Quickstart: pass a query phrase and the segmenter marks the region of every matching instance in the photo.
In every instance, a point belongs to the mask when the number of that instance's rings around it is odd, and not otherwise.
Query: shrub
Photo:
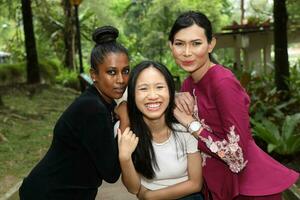
[[[300,134],[296,131],[299,129],[300,119],[300,113],[296,113],[298,114],[291,115],[286,116],[284,121],[281,126],[272,122],[269,120],[265,119],[261,122],[258,122],[253,119],[250,121],[254,125],[253,130],[254,136],[258,137],[267,143],[267,149],[269,153],[273,152],[273,151],[280,155],[294,155],[300,151]]]
[[[55,81],[57,83],[61,85],[79,90],[80,89],[80,85],[77,72],[73,71],[64,68],[59,70],[59,74],[56,76]]]
[[[5,64],[0,64],[0,84],[5,85],[11,84],[14,83],[19,83],[26,82],[26,66],[25,62],[19,62],[21,63]],[[39,65],[41,78],[43,82],[49,82],[51,83],[55,81],[55,78],[59,71],[59,64],[57,61],[53,60],[40,60]]]

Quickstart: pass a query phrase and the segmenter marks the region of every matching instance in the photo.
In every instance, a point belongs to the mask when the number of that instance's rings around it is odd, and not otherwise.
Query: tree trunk
[[[274,38],[275,60],[275,81],[276,87],[278,91],[289,91],[288,83],[289,73],[289,63],[288,58],[287,43],[288,45],[287,36],[287,24],[288,18],[286,6],[286,0],[274,0],[273,14],[274,16]]]
[[[4,105],[1,94],[0,95],[0,107],[4,106]]]
[[[38,58],[37,53],[35,40],[34,33],[33,21],[32,19],[31,0],[21,0],[22,4],[22,9],[23,23],[25,39],[26,56],[27,64],[27,83],[31,84],[40,83],[40,74],[38,62]]]
[[[69,0],[62,0],[63,10],[64,8],[65,19],[64,34],[65,54],[64,63],[65,67],[66,67],[73,70],[74,68],[75,70],[75,31],[74,12],[74,8],[73,10]]]

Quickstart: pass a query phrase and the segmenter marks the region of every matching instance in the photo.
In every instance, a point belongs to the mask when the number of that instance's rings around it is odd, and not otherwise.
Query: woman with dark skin
[[[249,111],[250,99],[245,90],[241,85],[232,72],[221,65],[214,62],[210,55],[216,43],[216,39],[212,35],[212,29],[210,21],[203,13],[191,11],[182,14],[176,20],[170,32],[169,37],[170,46],[174,58],[177,64],[190,75],[184,81],[181,90],[183,92],[176,96],[176,102],[177,108],[174,113],[178,121],[185,126],[198,140],[198,147],[202,153],[204,184],[205,199],[222,200],[277,200],[281,199],[281,193],[295,182],[298,178],[299,174],[285,167],[273,159],[256,145],[252,137],[249,116]]]
[[[52,144],[44,157],[34,168],[24,180],[20,188],[19,193],[21,200],[93,200],[96,196],[98,187],[102,184],[102,180],[111,183],[117,182],[120,175],[120,168],[118,158],[118,150],[116,141],[114,137],[113,128],[115,121],[114,109],[116,104],[114,100],[120,98],[123,94],[127,85],[129,73],[129,60],[127,50],[115,40],[118,36],[118,30],[110,26],[105,26],[95,30],[93,34],[93,39],[96,43],[91,53],[91,65],[90,74],[94,84],[85,90],[64,112],[55,125]]]

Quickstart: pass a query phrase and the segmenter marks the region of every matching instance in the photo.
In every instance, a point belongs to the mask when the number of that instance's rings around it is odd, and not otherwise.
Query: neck
[[[96,88],[99,93],[107,103],[111,104],[112,103],[112,99],[111,99],[104,95],[98,87],[94,84],[93,84],[95,88]]]
[[[201,80],[203,77],[211,67],[215,65],[214,63],[213,63],[208,59],[206,63],[205,63],[195,71],[191,73],[191,76],[195,83]]]
[[[165,122],[165,118],[159,118],[161,119],[153,120],[145,120],[145,122],[148,126],[150,130],[152,137],[155,142],[162,142],[168,139],[169,137],[169,132],[170,134],[169,128]]]

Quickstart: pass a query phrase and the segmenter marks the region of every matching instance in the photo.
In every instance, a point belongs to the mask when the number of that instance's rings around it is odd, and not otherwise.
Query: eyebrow
[[[113,69],[114,70],[118,68],[114,66],[113,66],[109,66],[108,69]],[[127,66],[123,67],[125,68],[129,68],[130,70],[130,66],[129,65]]]
[[[200,38],[199,39],[195,39],[187,42],[191,42],[202,41]],[[175,41],[186,42],[183,40],[179,39],[175,39]]]
[[[138,84],[137,87],[146,86],[153,84],[151,83],[140,83],[142,84]],[[161,82],[157,82],[159,83],[155,83],[155,85],[167,85],[167,83]]]

